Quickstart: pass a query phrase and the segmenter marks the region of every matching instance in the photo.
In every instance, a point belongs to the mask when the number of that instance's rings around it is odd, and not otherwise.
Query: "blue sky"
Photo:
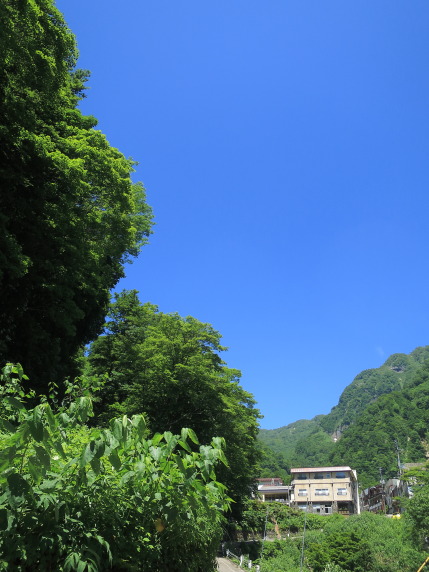
[[[139,289],[141,300],[157,304],[161,311],[190,315],[209,323],[222,333],[228,365],[242,370],[242,386],[253,393],[264,416],[261,427],[274,428],[331,410],[345,386],[363,369],[380,366],[391,353],[406,352],[429,343],[427,246],[429,242],[428,216],[429,84],[428,1],[392,1],[220,0],[215,1],[131,0],[59,0],[57,4],[77,38],[80,52],[79,66],[91,70],[90,90],[81,110],[97,117],[111,144],[139,162],[135,178],[144,182],[156,221],[153,236],[118,287]]]

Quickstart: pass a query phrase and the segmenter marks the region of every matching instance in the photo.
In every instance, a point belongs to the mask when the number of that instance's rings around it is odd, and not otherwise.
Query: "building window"
[[[317,479],[323,479],[324,477],[324,473],[315,473],[314,478]]]
[[[318,496],[328,496],[329,494],[329,492],[327,488],[322,488],[324,489],[315,489],[315,495]]]
[[[346,476],[345,472],[336,472],[335,477],[338,478],[346,478]]]
[[[298,473],[298,480],[305,480],[307,479],[307,475],[305,474],[300,473],[299,475]]]
[[[340,495],[347,495],[347,489],[345,488],[338,488],[337,490],[337,494]]]
[[[307,489],[299,489],[298,492],[298,496],[307,496]]]

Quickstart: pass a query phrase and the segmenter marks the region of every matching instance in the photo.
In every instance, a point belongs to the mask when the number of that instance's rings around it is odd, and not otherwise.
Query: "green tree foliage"
[[[140,304],[136,290],[117,294],[111,307],[104,334],[95,340],[90,348],[88,372],[92,375],[107,375],[108,380],[105,384],[98,410],[101,419],[107,420],[113,413],[119,413],[125,410],[131,413],[145,413],[152,431],[168,430],[175,433],[183,426],[191,427],[198,435],[201,443],[209,443],[214,435],[224,437],[226,441],[226,455],[229,467],[219,468],[219,479],[226,485],[235,503],[235,512],[240,512],[241,499],[248,496],[256,474],[256,464],[260,453],[256,444],[259,414],[252,396],[239,385],[240,371],[226,367],[218,353],[226,349],[220,345],[220,334],[208,324],[202,323],[191,317],[183,318],[176,314],[164,314],[151,304]]]
[[[425,485],[418,485],[414,487],[415,493],[411,499],[406,504],[406,517],[410,522],[412,527],[413,537],[419,545],[424,546],[429,535],[429,485],[427,481]]]
[[[242,516],[238,525],[245,534],[258,534],[263,535],[265,529],[279,534],[283,537],[292,533],[302,532],[304,525],[304,521],[307,529],[319,529],[323,527],[326,522],[325,516],[317,514],[309,514],[305,515],[302,510],[277,502],[269,502],[263,503],[259,500],[254,500],[248,499],[244,506]]]
[[[286,571],[291,572],[300,572],[301,569],[300,564],[301,557],[300,544],[295,540],[287,539],[285,540],[275,540],[272,542],[265,542],[262,551],[261,558],[257,562],[261,564],[261,569],[267,572],[282,572]]]
[[[320,429],[316,429],[304,439],[300,439],[297,443],[293,455],[291,456],[290,463],[292,467],[309,467],[326,466],[329,462],[329,453],[335,449],[335,443],[327,433]]]
[[[345,570],[361,570],[365,572],[397,572],[401,570],[405,572],[415,572],[424,559],[421,551],[415,549],[409,535],[409,529],[406,521],[389,519],[384,516],[370,513],[364,513],[347,518],[333,518],[329,517],[322,531],[318,533],[312,532],[308,540],[309,551],[308,558],[309,565],[313,565],[312,555],[320,550],[329,556],[327,562],[336,564]]]
[[[402,505],[405,509],[404,515],[411,526],[413,538],[419,546],[423,546],[427,549],[429,534],[429,462],[426,463],[407,471],[403,477],[410,483],[413,494],[410,499],[402,499]]]
[[[260,459],[258,476],[262,478],[265,477],[269,478],[276,477],[280,477],[284,483],[289,483],[290,481],[289,467],[284,458],[280,453],[276,453],[271,449],[260,442],[257,443],[260,449]]]
[[[55,411],[46,400],[31,409],[27,409],[25,396],[20,386],[22,371],[19,367],[8,365],[1,375],[0,445],[0,570],[38,570],[96,572],[110,569],[121,570],[148,570],[168,572],[214,570],[214,556],[222,531],[223,512],[228,506],[225,487],[216,481],[214,466],[225,461],[220,438],[214,439],[210,445],[200,445],[192,430],[183,428],[178,436],[166,431],[149,437],[143,415],[123,416],[111,420],[108,428],[102,430],[88,429],[86,422],[92,413],[92,401],[84,386],[81,395]]]
[[[303,441],[315,431],[319,430],[320,426],[316,418],[311,420],[299,420],[286,426],[271,430],[261,429],[258,435],[260,442],[271,449],[275,452],[281,454],[288,463],[293,456],[298,442]]]
[[[0,106],[0,241],[0,362],[21,361],[38,392],[46,392],[48,382],[60,380],[72,371],[73,357],[79,347],[94,338],[100,331],[109,300],[109,291],[123,274],[123,263],[137,254],[150,231],[151,217],[142,186],[131,182],[133,163],[110,145],[102,133],[94,129],[96,119],[82,115],[77,106],[82,96],[88,72],[75,69],[77,53],[74,37],[51,0],[5,0],[0,3]]]

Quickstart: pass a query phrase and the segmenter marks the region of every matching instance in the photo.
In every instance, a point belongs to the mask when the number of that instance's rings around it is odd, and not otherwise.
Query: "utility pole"
[[[399,479],[400,478],[402,474],[402,465],[400,459],[400,450],[399,445],[397,439],[394,439],[395,446],[397,455],[398,475]]]
[[[385,483],[385,479],[383,477],[383,468],[380,467],[379,469],[380,475],[380,484],[382,488],[381,493],[381,508],[384,513],[386,512],[385,492],[385,488],[384,487]]]
[[[308,497],[307,495],[306,502],[307,500],[306,505],[305,511],[304,520],[303,534],[301,551],[300,568],[300,572],[302,572],[303,568],[304,558],[305,535],[306,531],[307,513],[308,509]]]

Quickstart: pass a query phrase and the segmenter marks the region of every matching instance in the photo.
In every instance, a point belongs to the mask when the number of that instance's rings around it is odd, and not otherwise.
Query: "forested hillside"
[[[351,465],[359,471],[361,486],[367,486],[378,481],[380,467],[385,476],[389,477],[398,475],[398,452],[401,464],[409,462],[425,462],[429,457],[428,439],[429,435],[429,364],[417,371],[411,383],[403,390],[384,395],[368,406],[355,422],[344,434],[335,447],[329,458],[332,463],[343,463]]]
[[[404,388],[413,379],[416,372],[429,357],[429,346],[417,348],[409,354],[392,354],[380,368],[365,370],[356,376],[352,383],[346,387],[340,397],[338,405],[334,407],[329,414],[320,418],[320,424],[323,429],[328,432],[342,431],[356,420],[366,407],[380,396]]]
[[[356,376],[352,383],[341,394],[339,402],[328,415],[320,415],[310,420],[301,420],[276,430],[260,430],[259,440],[281,456],[287,466],[314,466],[328,464],[349,464],[358,470],[361,483],[369,484],[378,480],[380,467],[384,469],[386,475],[392,476],[397,474],[397,458],[395,438],[402,450],[403,463],[425,460],[425,443],[424,414],[420,402],[425,400],[426,361],[429,357],[429,346],[417,348],[409,354],[393,354],[380,368],[365,370]]]

